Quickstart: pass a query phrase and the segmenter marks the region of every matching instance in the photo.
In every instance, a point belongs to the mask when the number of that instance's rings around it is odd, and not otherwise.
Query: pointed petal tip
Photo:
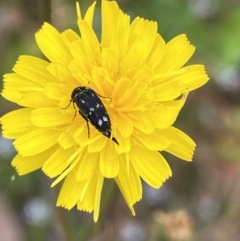
[[[78,19],[82,19],[81,15],[80,6],[79,2],[76,2],[76,6],[77,16]]]

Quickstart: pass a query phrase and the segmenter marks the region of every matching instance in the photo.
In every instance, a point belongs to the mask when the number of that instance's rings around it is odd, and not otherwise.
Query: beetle
[[[77,105],[79,114],[80,114],[87,123],[88,135],[89,138],[90,136],[89,122],[101,133],[119,145],[118,140],[117,142],[116,138],[111,136],[112,131],[111,128],[111,123],[110,118],[104,105],[99,97],[103,97],[98,94],[92,89],[88,87],[84,86],[81,86],[77,87],[72,91],[71,98],[70,102],[68,106],[73,102],[74,107],[75,109],[75,105]]]

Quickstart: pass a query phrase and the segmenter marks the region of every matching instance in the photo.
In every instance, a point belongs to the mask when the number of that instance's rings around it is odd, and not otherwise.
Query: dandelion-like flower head
[[[36,40],[40,49],[49,61],[30,56],[21,56],[14,67],[13,72],[4,76],[4,88],[2,92],[3,97],[24,107],[9,113],[1,118],[4,138],[15,139],[13,144],[18,153],[11,163],[20,175],[26,174],[40,168],[48,177],[55,178],[52,187],[63,180],[63,184],[56,205],[71,209],[76,205],[78,209],[90,212],[94,211],[94,220],[97,221],[99,213],[101,194],[104,178],[111,178],[115,180],[127,204],[134,216],[133,205],[142,198],[142,189],[141,178],[153,188],[159,188],[167,178],[172,175],[168,164],[160,152],[164,150],[186,161],[191,161],[195,145],[193,141],[188,136],[178,129],[172,126],[185,102],[188,93],[206,83],[208,78],[202,65],[192,65],[183,67],[193,54],[195,49],[189,42],[184,34],[176,37],[167,43],[163,39],[157,32],[158,26],[156,22],[137,17],[130,23],[130,17],[121,11],[116,2],[102,0],[102,28],[101,41],[99,41],[92,27],[95,3],[89,7],[84,17],[82,17],[79,4],[77,4],[77,23],[80,31],[80,35],[70,29],[61,33],[48,23],[44,23],[42,27],[36,34]],[[69,104],[73,90],[78,87],[86,87],[94,91],[101,100],[111,121],[111,137],[105,136],[95,127],[89,123],[89,138],[87,120],[77,113],[78,105]],[[117,140],[118,144],[112,140],[113,136]]]

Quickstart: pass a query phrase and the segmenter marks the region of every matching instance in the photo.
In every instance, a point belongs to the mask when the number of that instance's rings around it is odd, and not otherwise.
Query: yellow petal
[[[134,128],[138,129],[139,130],[144,133],[149,134],[154,132],[155,128],[156,128],[154,123],[155,123],[153,114],[151,112],[147,111],[131,111],[133,112],[129,113],[128,117],[132,120],[134,124]]]
[[[93,20],[95,7],[96,3],[96,2],[97,1],[93,2],[93,4],[88,8],[86,13],[84,17],[84,21],[86,21],[91,28],[92,26]]]
[[[89,143],[88,148],[88,152],[90,153],[97,152],[101,152],[104,147],[106,144],[108,139],[102,135],[100,135],[100,137],[93,142]]]
[[[111,48],[112,51],[114,51],[115,55],[118,60],[117,66],[118,65],[119,65],[126,55],[126,54],[128,50],[129,36],[130,24],[130,16],[129,16],[125,14],[120,10],[115,2],[112,2],[102,1],[102,10],[103,8],[102,15],[102,46],[105,48]]]
[[[84,197],[80,198],[80,200],[77,204],[78,209],[80,210],[84,210],[88,212],[92,212],[94,209],[94,222],[96,222],[98,218],[99,214],[100,204],[101,198],[100,200],[102,188],[104,179],[100,172],[95,172],[89,180],[85,182],[85,184],[83,188],[84,193]]]
[[[118,155],[113,147],[112,148],[109,146],[105,146],[105,147],[100,154],[100,170],[102,175],[107,178],[112,178],[117,176],[119,169],[119,164]]]
[[[69,47],[71,43],[77,41],[81,40],[80,36],[74,31],[72,29],[69,29],[65,30],[65,31],[61,33],[62,40],[64,41],[65,45]]]
[[[81,33],[81,37],[83,41],[84,45],[86,49],[89,54],[94,56],[95,55],[100,54],[100,46],[97,37],[95,33],[91,27],[87,22],[82,20],[78,20],[78,25]]]
[[[119,170],[119,174],[115,179],[116,182],[123,196],[133,215],[135,215],[134,208],[133,210],[133,205],[142,198],[142,186],[140,178],[134,167],[133,167],[130,162],[129,170],[127,167],[127,163],[126,159],[122,157],[120,161],[119,162],[120,167]]]
[[[107,71],[101,68],[94,68],[91,72],[91,74],[94,86],[93,88],[96,92],[100,94],[104,97],[108,97],[108,100],[110,100],[110,97],[112,93],[112,91],[114,84],[113,80],[109,77],[109,73],[107,73]]]
[[[64,64],[60,63],[49,63],[49,65],[47,67],[47,71],[58,80],[54,82],[64,82],[68,77],[69,79],[69,77],[74,79],[71,74],[68,68],[69,67]],[[70,83],[72,82],[68,83],[68,84],[72,84]]]
[[[122,68],[120,70],[120,74],[123,75],[123,73],[127,73],[133,69],[142,67],[144,59],[145,58],[140,58],[141,54],[140,56],[141,51],[143,51],[143,57],[147,58],[146,57],[147,53],[149,52],[149,48],[145,45],[144,44],[141,39],[136,39],[129,49],[129,50],[123,62]]]
[[[148,57],[147,62],[149,66],[153,69],[160,63],[165,53],[165,42],[162,37],[158,34],[157,34],[155,38],[155,42],[154,43],[151,51]]]
[[[83,187],[83,182],[77,182],[75,177],[76,173],[75,170],[72,170],[66,177],[62,186],[60,192],[58,196],[57,203],[56,205],[59,206],[63,207],[69,210],[70,209],[74,207],[78,201],[80,197],[81,191]]]
[[[56,150],[56,146],[54,146],[36,155],[30,156],[22,156],[19,154],[16,155],[12,161],[12,167],[13,165],[16,169],[19,175],[24,175],[34,171],[42,167],[42,166],[46,161],[49,156],[52,153]]]
[[[35,155],[44,151],[55,145],[57,141],[57,139],[61,132],[60,130],[55,130],[48,128],[40,128],[35,130],[34,130],[20,137],[16,140],[13,143],[18,152],[23,156],[28,156]]]
[[[171,143],[171,142],[160,133],[157,129],[154,133],[150,134],[145,134],[136,132],[133,134],[135,134],[133,138],[135,139],[137,143],[143,146],[143,148],[146,148],[150,150],[158,151],[166,149]]]
[[[48,176],[51,178],[55,177],[61,174],[70,164],[68,161],[67,163],[67,161],[75,151],[75,149],[71,147],[65,150],[61,148],[60,148],[57,150],[49,157],[47,159],[42,167],[43,172]]]
[[[96,190],[94,206],[94,218],[93,216],[94,222],[95,222],[99,221],[98,220],[100,208],[101,196],[102,189],[104,180],[104,177],[99,173],[97,176]]]
[[[104,70],[111,76],[111,80],[114,80],[118,74],[118,61],[116,53],[112,49],[108,49],[104,48],[102,50],[102,65]]]
[[[121,136],[125,138],[129,137],[133,132],[133,123],[131,119],[127,117],[129,116],[128,115],[124,113],[118,112],[117,115],[117,121],[118,119],[117,126],[118,130]]]
[[[31,108],[24,108],[22,109],[16,110],[8,113],[1,117],[2,131],[2,133],[5,138],[14,139],[15,139],[27,133],[36,129],[37,128],[33,126],[30,120],[30,114],[32,110]]]
[[[126,73],[131,70],[137,68],[141,67],[146,61],[152,49],[155,39],[157,32],[157,23],[155,22],[151,22],[140,18],[136,18],[132,23],[130,28],[129,41],[129,49],[123,61],[123,64],[121,69],[121,73]]]
[[[81,12],[81,10],[79,2],[76,2],[76,7],[77,15],[77,19],[82,19]]]
[[[66,90],[66,86],[64,84],[58,83],[47,83],[45,87],[43,92],[45,96],[51,99],[56,100],[62,99],[62,98],[66,96],[67,92]]]
[[[161,83],[157,85],[153,86],[153,92],[155,101],[168,101],[173,100],[180,96],[182,93],[182,89],[180,85],[177,81],[166,81],[168,82]]]
[[[175,121],[185,101],[185,97],[180,100],[171,101],[167,102],[162,102],[165,104],[160,104],[160,103],[151,110],[151,114],[153,118],[156,128],[163,129],[164,129],[172,125]]]
[[[94,142],[97,141],[102,138],[102,134],[100,134],[90,123],[89,126],[89,130],[90,136],[88,139],[88,131],[87,126],[84,122],[84,124],[79,124],[79,128],[74,132],[73,136],[75,143],[77,143],[81,148],[86,147],[90,145]],[[93,145],[91,148],[93,147],[94,149]]]
[[[92,60],[91,56],[88,53],[82,41],[75,41],[77,42],[73,42],[70,47],[70,50],[74,58],[74,60],[72,60],[69,66],[69,68],[72,73],[79,82],[82,81],[83,73],[87,73],[89,71],[88,68],[88,63],[89,65],[92,61]],[[84,83],[83,81],[83,85],[85,85],[88,83]]]
[[[49,64],[49,62],[43,60],[35,57],[29,56],[20,56],[18,60],[13,69],[14,72],[20,76],[21,76],[32,82],[37,84],[41,86],[45,86],[48,82],[56,81],[56,79],[47,71],[47,67]]]
[[[23,94],[15,101],[13,101],[17,103],[21,106],[33,108],[47,107],[56,106],[57,103],[55,101],[48,98],[42,93],[44,92],[34,92],[27,94]]]
[[[68,64],[72,58],[70,53],[64,42],[61,37],[61,34],[51,25],[45,22],[41,29],[35,34],[36,40],[39,47],[45,56],[52,62],[57,62],[65,64]]]
[[[24,93],[28,93],[32,91],[42,91],[43,89],[43,88],[42,84],[40,84],[33,82],[25,77],[19,75],[17,74],[11,73],[9,74],[5,74],[4,77],[4,85],[5,91],[9,91],[7,90],[13,91],[14,89],[19,91],[20,92]]]
[[[116,2],[114,1],[102,1],[102,15],[101,13],[102,19],[102,35],[101,40],[102,46],[106,48],[111,46],[112,38],[115,35],[112,33],[115,33],[116,25],[117,24],[114,24],[119,22],[120,12],[119,8]]]
[[[81,161],[81,162],[77,171],[76,178],[77,181],[82,181],[88,179],[91,175],[94,170],[98,164],[99,160],[99,153],[86,153],[82,156]]]
[[[20,99],[22,95],[20,91],[15,89],[15,90],[8,89],[7,87],[3,89],[1,95],[6,99],[12,102],[13,102],[17,103],[19,99]]]
[[[75,142],[73,138],[73,135],[76,130],[78,130],[79,126],[79,122],[73,122],[75,123],[71,123],[73,124],[71,125],[61,133],[58,139],[58,142],[60,146],[64,149],[67,149],[72,146],[75,145]],[[83,130],[84,128],[84,126],[80,126],[82,127]]]
[[[31,81],[26,78],[16,74],[7,74],[5,75],[4,76],[4,88],[2,92],[2,96],[7,99],[14,102],[18,102],[25,94],[28,95],[32,93],[41,93],[43,90],[43,86],[42,86],[39,84]]]
[[[190,44],[185,34],[183,34],[174,38],[166,44],[165,54],[158,66],[155,69],[156,72],[165,72],[173,70],[180,68],[190,59],[193,54],[195,50],[195,47],[191,45]]]
[[[146,103],[141,102],[141,92],[140,88],[136,88],[136,87],[133,82],[126,78],[120,78],[116,83],[112,93],[112,97],[115,101],[115,108],[120,112],[125,112],[138,109],[142,110],[142,106]]]
[[[141,90],[144,86],[144,88],[149,87],[148,84],[150,84],[150,81],[154,75],[153,74],[152,69],[146,66],[143,67],[136,71],[137,70],[133,70],[133,71],[128,73],[127,76],[136,86],[134,87],[139,87]]]
[[[126,96],[125,90],[128,91],[131,85],[131,83],[129,79],[125,78],[122,78],[118,80],[115,85],[114,88],[112,95],[112,96],[114,99],[119,101],[119,99],[121,99],[125,94]],[[123,100],[122,102],[124,102]]]
[[[82,149],[80,147],[79,149],[72,153],[72,154],[66,161],[69,165],[67,167],[54,181],[51,185],[51,187],[54,187],[56,185],[65,178],[74,170],[75,170],[79,163],[79,161],[83,153]]]
[[[168,139],[171,143],[168,148],[167,148],[164,150],[186,161],[191,161],[193,156],[193,153],[195,149],[195,145],[196,146],[193,140],[188,136],[184,133],[178,129],[174,127],[169,127],[168,129],[162,130],[160,131],[164,137]]]
[[[71,123],[73,118],[72,115],[68,114],[67,114],[62,110],[59,108],[51,107],[53,108],[40,108],[36,109],[31,112],[31,121],[35,126],[40,127],[51,127],[58,126],[66,124]]]
[[[169,178],[172,174],[171,170],[168,164],[161,154],[155,151],[150,151],[143,147],[137,146],[132,146],[131,150],[129,154],[131,162],[137,172],[145,182],[146,182],[151,186],[155,188],[159,188],[163,183],[165,180]]]
[[[117,64],[117,68],[119,65],[125,57],[127,53],[129,45],[129,41],[130,21],[130,16],[127,15],[120,11],[118,11],[118,15],[114,17],[116,18],[115,19],[113,23],[110,23],[114,25],[114,32],[111,33],[111,36],[109,36],[111,41],[110,43],[110,47],[115,53],[118,60]]]
[[[206,83],[209,79],[208,75],[206,73],[205,69],[203,65],[192,65],[184,68],[184,69],[188,70],[186,72],[177,76],[173,77],[174,82],[175,81],[178,81],[183,87],[185,90],[186,88],[190,91],[191,91],[200,87]]]

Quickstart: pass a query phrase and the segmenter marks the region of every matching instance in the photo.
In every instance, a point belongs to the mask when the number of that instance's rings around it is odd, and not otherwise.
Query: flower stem
[[[114,204],[113,201],[116,200],[116,196],[117,188],[116,182],[113,180],[107,180],[109,179],[105,180],[106,184],[104,190],[104,194],[102,198],[100,215],[99,216],[99,223],[102,223],[110,214],[110,217],[113,213],[112,209]]]
[[[114,213],[113,208],[116,197],[117,186],[114,180],[106,180],[105,178],[105,187],[103,191],[105,195],[102,195],[101,205],[99,217],[97,223],[92,222],[90,226],[84,233],[81,237],[81,241],[85,241],[96,238],[99,235],[104,232],[105,226],[105,225],[109,219],[111,219]]]

